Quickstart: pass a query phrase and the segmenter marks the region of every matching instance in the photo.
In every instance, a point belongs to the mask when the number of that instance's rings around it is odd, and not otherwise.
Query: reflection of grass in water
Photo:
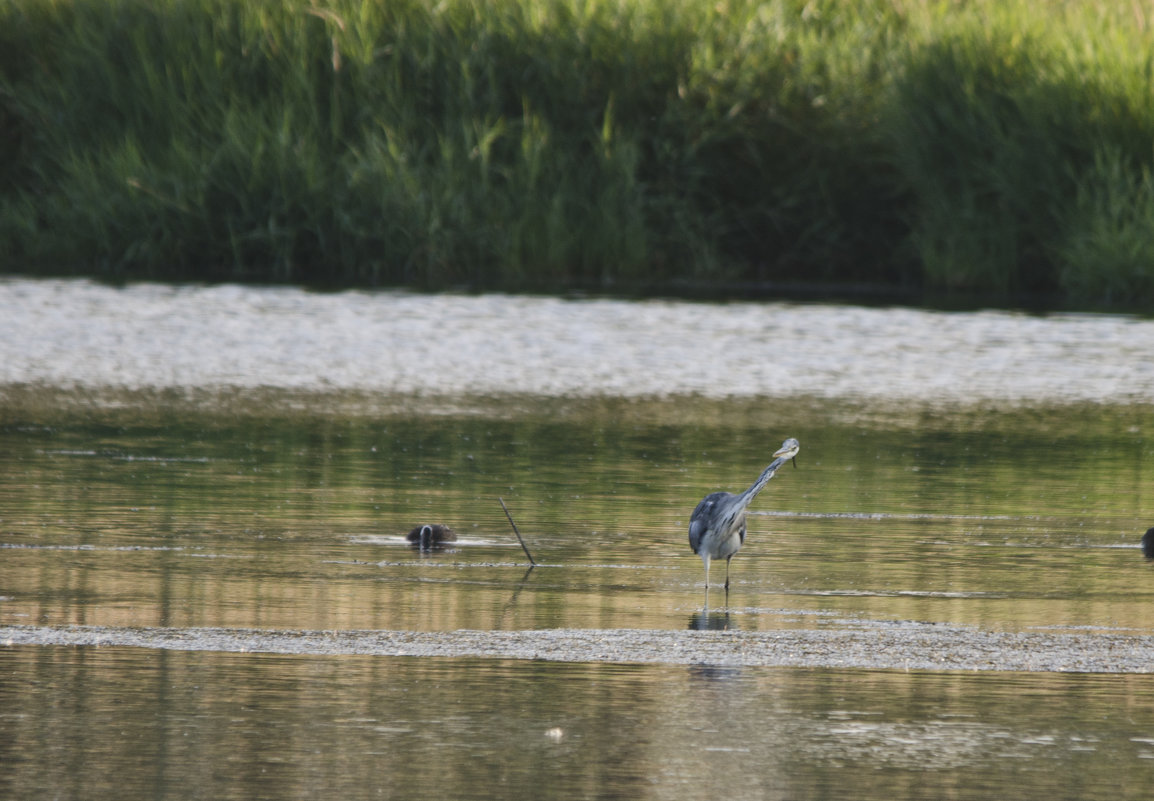
[[[694,503],[708,491],[746,487],[786,431],[804,444],[799,467],[780,472],[760,499],[745,548],[735,562],[731,602],[738,608],[785,605],[873,617],[1017,624],[1089,623],[1106,618],[1141,627],[1150,611],[1133,571],[1147,568],[1138,550],[1052,547],[1071,544],[1119,544],[1128,525],[1135,545],[1151,514],[1142,494],[1143,439],[1150,409],[1097,407],[992,412],[984,408],[905,418],[843,421],[838,404],[787,405],[690,401],[542,400],[512,416],[508,408],[439,414],[392,411],[344,415],[339,401],[302,404],[300,395],[268,395],[263,403],[201,404],[130,395],[109,409],[39,391],[22,406],[6,404],[0,436],[0,485],[6,543],[86,548],[63,551],[5,550],[13,565],[41,563],[48,580],[22,568],[10,593],[41,598],[41,586],[70,587],[79,569],[108,573],[97,599],[48,600],[58,619],[88,603],[93,619],[128,624],[169,581],[178,595],[203,593],[181,624],[198,625],[216,616],[245,625],[346,625],[359,628],[528,626],[535,620],[659,627],[689,615],[700,604],[700,563],[688,550],[686,528]],[[450,556],[421,560],[400,539],[418,521],[452,524],[470,544]],[[530,576],[497,498],[504,496],[540,567]],[[435,582],[446,587],[435,603],[415,602]],[[761,618],[747,614],[738,622],[760,626]],[[244,557],[205,560],[202,553]]]
[[[545,0],[289,4],[264,0],[77,3],[17,0],[0,9],[0,180],[0,256],[23,269],[93,271],[108,276],[529,287],[634,285],[715,279],[883,281],[952,289],[1065,291],[1078,301],[1150,298],[1154,288],[1146,253],[1154,104],[1147,93],[1150,28],[1131,4],[800,2],[681,3],[674,0]]]
[[[5,395],[7,419],[37,419],[42,433],[9,429],[3,437],[47,474],[42,479],[20,478],[22,507],[49,510],[60,504],[50,472],[63,469],[72,475],[76,502],[113,497],[122,509],[162,506],[181,520],[209,521],[254,514],[253,526],[312,529],[319,520],[349,535],[401,536],[422,520],[447,523],[467,537],[516,543],[497,498],[504,497],[536,557],[548,560],[542,538],[559,543],[577,533],[605,564],[621,561],[613,552],[633,540],[682,543],[694,502],[706,492],[746,487],[783,435],[798,436],[803,447],[798,469],[788,468],[777,475],[751,514],[751,542],[768,546],[779,529],[830,532],[848,528],[911,530],[930,540],[973,532],[999,543],[1007,537],[1047,538],[1087,515],[1103,521],[1086,541],[1114,543],[1126,520],[1152,514],[1132,488],[1140,485],[1149,408],[1100,406],[949,411],[845,415],[844,403],[687,400],[537,400],[531,406],[480,399],[473,410],[428,415],[386,407],[348,415],[340,397],[269,392],[222,398],[218,408],[201,396],[185,402],[136,392],[119,396],[120,408],[93,408],[91,394],[32,390]],[[114,486],[111,496],[83,488]],[[874,547],[867,538],[853,548]]]

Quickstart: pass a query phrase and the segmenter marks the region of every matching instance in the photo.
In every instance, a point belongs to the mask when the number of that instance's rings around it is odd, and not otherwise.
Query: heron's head
[[[793,438],[788,438],[783,443],[781,447],[773,454],[773,459],[794,459],[800,450],[800,445],[797,439]]]

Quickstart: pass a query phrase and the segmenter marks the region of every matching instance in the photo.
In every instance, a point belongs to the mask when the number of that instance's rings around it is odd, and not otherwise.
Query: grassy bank
[[[849,282],[954,291],[1061,293],[1075,303],[1154,300],[1154,35],[1133,3],[799,1],[687,3],[676,0],[391,0],[387,3],[344,0],[11,0],[0,9],[0,270],[92,274],[110,277],[535,288],[742,281]]]

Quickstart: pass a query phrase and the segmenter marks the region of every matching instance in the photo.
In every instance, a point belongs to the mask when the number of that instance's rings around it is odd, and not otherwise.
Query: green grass
[[[910,233],[927,284],[998,292],[1061,291],[1074,301],[1154,301],[1153,293],[1122,274],[1152,270],[1154,253],[1130,262],[1126,268],[1115,267],[1124,249],[1113,235],[1132,241],[1151,231],[1144,192],[1154,153],[1154,97],[1152,93],[1150,36],[1134,28],[1135,20],[1111,14],[1134,10],[1124,5],[1047,3],[1036,13],[1015,4],[989,5],[982,14],[932,21],[926,42],[912,49],[893,85],[892,104],[887,116],[896,162],[911,194]]]
[[[106,277],[505,288],[632,287],[743,281],[863,283],[951,292],[1062,293],[1071,304],[1153,303],[1154,35],[1132,3],[847,1],[686,3],[681,0],[331,0],[11,0],[0,9],[0,271]]]

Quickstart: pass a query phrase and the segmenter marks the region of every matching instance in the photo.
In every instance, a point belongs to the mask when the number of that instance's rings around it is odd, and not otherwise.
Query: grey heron
[[[425,524],[414,528],[406,535],[406,539],[411,543],[418,546],[424,552],[446,543],[456,541],[458,535],[450,528],[440,524]]]
[[[1154,559],[1154,526],[1146,531],[1142,539],[1142,545],[1144,556],[1149,559]]]
[[[706,496],[697,506],[691,515],[689,527],[689,543],[694,553],[698,554],[703,560],[706,574],[706,601],[708,604],[709,575],[711,560],[726,558],[726,575],[725,588],[728,595],[729,581],[729,562],[741,547],[746,535],[746,508],[773,477],[779,468],[798,454],[800,447],[798,439],[788,438],[773,455],[773,460],[750,487],[740,494],[725,492],[715,492]]]

